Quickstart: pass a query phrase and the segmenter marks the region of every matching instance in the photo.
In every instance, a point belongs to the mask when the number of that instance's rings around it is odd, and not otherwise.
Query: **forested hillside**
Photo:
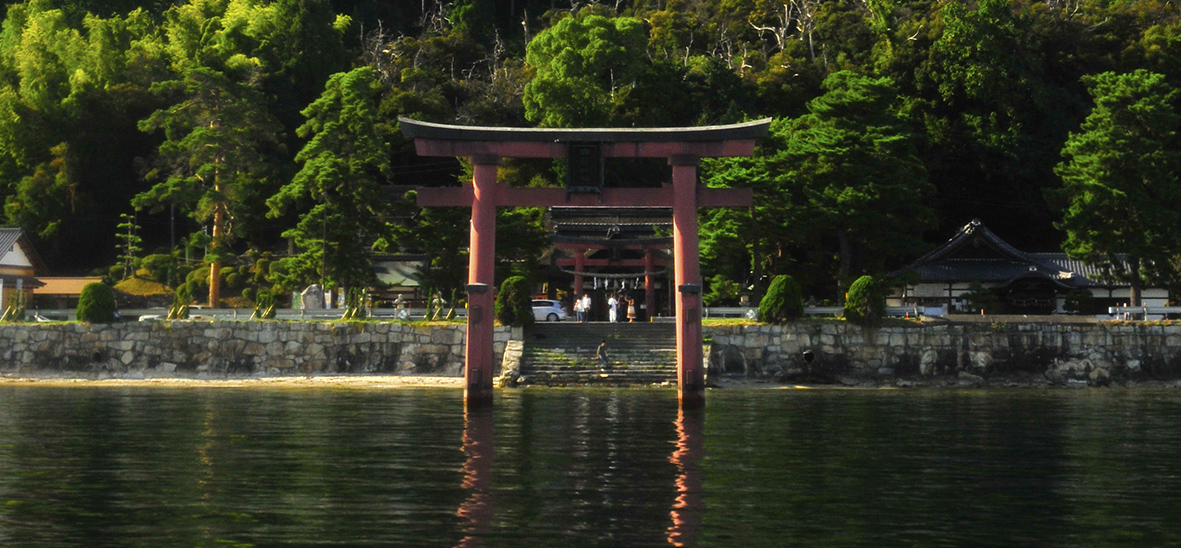
[[[505,0],[29,0],[6,3],[0,38],[0,192],[6,224],[25,228],[55,274],[134,271],[188,290],[199,301],[210,292],[254,300],[323,279],[331,287],[357,287],[374,282],[368,252],[423,252],[433,257],[427,281],[445,294],[463,282],[466,210],[416,210],[407,186],[455,184],[468,174],[458,161],[417,157],[397,129],[397,116],[448,123],[521,126],[693,126],[773,117],[772,132],[751,159],[708,161],[701,180],[713,186],[752,186],[758,202],[753,210],[702,212],[703,264],[707,273],[751,285],[758,276],[790,272],[818,299],[836,299],[857,275],[895,270],[975,217],[1017,247],[1032,251],[1066,250],[1155,283],[1174,283],[1181,254],[1177,92],[1181,79],[1181,3],[1161,0],[976,0],[623,0],[602,3]],[[510,273],[535,274],[547,238],[540,211],[501,210],[498,279]],[[514,160],[500,170],[510,185],[559,185],[562,167]],[[634,161],[609,167],[609,185],[655,185],[668,178],[667,167]]]

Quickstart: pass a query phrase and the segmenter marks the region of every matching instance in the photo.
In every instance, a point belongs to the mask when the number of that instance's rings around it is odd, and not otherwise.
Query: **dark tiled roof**
[[[1020,279],[1036,278],[1048,280],[1065,287],[1084,287],[1098,284],[1086,275],[1096,273],[1095,268],[1084,267],[1077,261],[1071,261],[1063,254],[1038,254],[1022,252],[1001,239],[989,230],[977,219],[962,228],[945,244],[914,261],[906,268],[918,272],[923,282],[958,282],[975,281],[1005,284]]]
[[[1100,279],[1105,273],[1102,268],[1079,260],[1070,258],[1066,253],[1032,253],[1032,255],[1045,262],[1053,264],[1057,266],[1062,270],[1076,273],[1091,279]]]
[[[0,255],[7,253],[14,245],[21,235],[21,229],[17,228],[0,228]]]
[[[7,253],[18,243],[22,243],[22,250],[25,254],[33,266],[34,272],[38,275],[46,274],[47,270],[39,255],[36,252],[28,238],[24,236],[22,229],[15,227],[0,227],[0,257]]]

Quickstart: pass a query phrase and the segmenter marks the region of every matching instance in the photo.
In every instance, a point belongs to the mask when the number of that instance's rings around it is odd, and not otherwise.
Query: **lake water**
[[[278,389],[0,387],[0,547],[446,546],[837,546],[1156,547],[1181,545],[1181,391],[957,391],[711,390],[704,412],[680,414],[673,390],[534,390],[498,392],[492,412],[466,414],[458,390],[349,391]]]

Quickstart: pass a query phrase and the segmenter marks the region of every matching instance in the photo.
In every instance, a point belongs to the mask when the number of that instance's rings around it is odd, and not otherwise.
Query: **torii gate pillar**
[[[683,406],[697,406],[704,403],[705,378],[703,362],[701,315],[701,289],[697,213],[696,186],[698,158],[690,156],[675,156],[668,159],[672,169],[673,204],[674,279],[677,290],[676,304],[678,387],[679,398]]]
[[[495,225],[497,201],[497,170],[500,159],[492,156],[473,156],[473,190],[469,253],[467,333],[465,351],[465,401],[473,403],[491,402],[493,395],[493,374],[495,366],[493,362],[494,294]]]

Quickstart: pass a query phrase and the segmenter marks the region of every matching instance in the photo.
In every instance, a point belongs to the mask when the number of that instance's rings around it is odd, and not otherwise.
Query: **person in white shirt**
[[[615,295],[611,295],[607,303],[609,308],[609,322],[617,322],[618,302]]]
[[[588,294],[584,294],[581,300],[582,305],[583,313],[582,321],[585,322],[589,320],[591,309],[591,300]]]

